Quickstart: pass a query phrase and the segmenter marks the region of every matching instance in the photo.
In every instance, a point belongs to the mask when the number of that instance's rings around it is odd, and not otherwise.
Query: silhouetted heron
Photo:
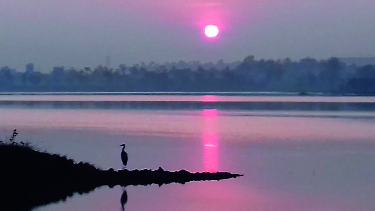
[[[124,151],[125,147],[125,144],[121,144],[123,145],[119,145],[123,147],[122,150],[121,155],[121,159],[125,169],[126,166],[128,161],[128,154]]]

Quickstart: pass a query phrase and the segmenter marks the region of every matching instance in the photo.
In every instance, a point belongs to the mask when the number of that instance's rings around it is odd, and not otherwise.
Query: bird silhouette
[[[14,128],[13,133],[10,139],[8,139],[12,142],[14,142],[15,137],[18,135],[16,128],[15,130]]]
[[[121,155],[121,159],[124,166],[124,169],[127,165],[128,159],[128,154],[124,151],[125,147],[125,144],[121,144],[123,145],[119,145],[123,147],[122,150]]]

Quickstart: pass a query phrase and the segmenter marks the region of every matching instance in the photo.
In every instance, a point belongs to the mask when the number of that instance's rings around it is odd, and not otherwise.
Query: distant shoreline
[[[195,96],[212,95],[225,96],[375,96],[375,94],[368,94],[346,93],[335,93],[313,92],[0,92],[0,96],[3,95],[170,95]]]

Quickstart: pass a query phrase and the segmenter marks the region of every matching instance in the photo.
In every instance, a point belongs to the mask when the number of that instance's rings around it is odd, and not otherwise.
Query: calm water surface
[[[119,144],[126,143],[130,159],[127,169],[157,168],[161,165],[165,170],[214,171],[227,171],[246,175],[240,178],[216,182],[194,182],[183,185],[175,184],[161,186],[130,186],[126,188],[129,199],[125,210],[203,210],[227,211],[240,210],[268,211],[331,210],[373,210],[375,193],[375,97],[311,97],[211,96],[45,96],[0,96],[0,131],[5,139],[16,127],[20,134],[17,139],[21,141],[27,140],[35,144],[40,149],[64,154],[78,161],[87,161],[104,169],[121,167]],[[121,210],[120,201],[122,191],[120,187],[111,188],[102,187],[86,195],[76,195],[65,201],[34,209],[40,211],[61,211],[80,210],[84,211]],[[218,102],[233,103],[228,105],[214,104]],[[267,109],[268,103],[272,103],[272,109]],[[246,106],[235,106],[246,102]],[[126,104],[130,102],[137,102],[138,104]],[[112,102],[121,102],[121,106]],[[180,104],[169,104],[176,101]]]

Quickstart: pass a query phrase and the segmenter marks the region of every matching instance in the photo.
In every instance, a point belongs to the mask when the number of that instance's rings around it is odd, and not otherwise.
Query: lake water
[[[118,169],[122,167],[120,158],[121,144],[126,143],[129,158],[128,169],[140,169],[147,168],[156,169],[160,166],[167,170],[177,170],[184,169],[195,172],[206,171],[227,171],[245,175],[239,178],[220,181],[197,182],[159,186],[130,186],[126,188],[128,199],[125,210],[232,211],[294,211],[375,210],[375,196],[375,97],[324,97],[280,96],[235,96],[123,95],[108,96],[104,95],[0,95],[0,132],[3,139],[10,135],[15,127],[19,131],[18,141],[29,141],[42,150],[63,154],[78,161],[87,161],[103,169],[113,168]],[[123,191],[119,186],[113,188],[101,187],[86,195],[76,195],[65,201],[36,208],[37,211],[84,211],[121,210],[120,198]]]

